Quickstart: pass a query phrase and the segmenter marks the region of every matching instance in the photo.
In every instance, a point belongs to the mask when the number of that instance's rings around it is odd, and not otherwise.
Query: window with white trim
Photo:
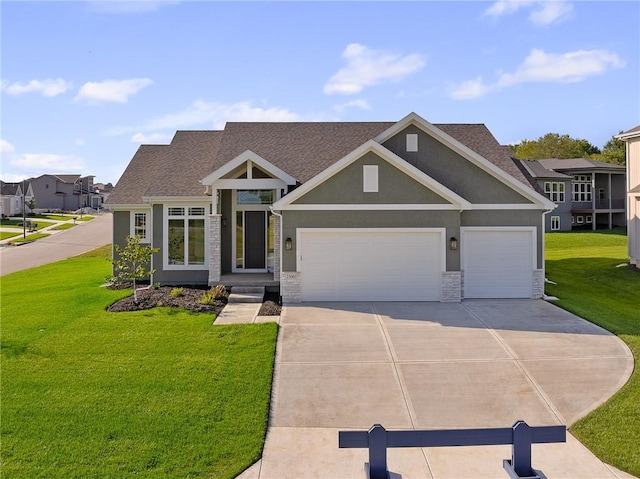
[[[185,206],[175,207],[167,207],[166,224],[166,237],[165,260],[168,266],[202,266],[206,264],[206,229],[205,214],[206,208],[201,206]]]
[[[574,175],[574,178],[572,182],[573,194],[573,202],[590,202],[592,199],[592,195],[591,174],[586,174],[584,175]]]
[[[586,223],[591,224],[592,222],[592,217],[593,216],[589,215],[587,216],[586,217]]]
[[[556,231],[560,230],[560,216],[551,216],[551,229],[552,231]]]
[[[577,224],[583,224],[584,222],[584,217],[582,216],[577,216],[576,219]]]
[[[560,203],[564,202],[565,198],[564,182],[544,182],[544,189],[545,193],[549,199],[555,203]]]
[[[148,237],[149,231],[149,225],[148,221],[149,217],[149,213],[140,211],[132,211],[131,213],[130,236],[133,237],[138,236],[142,242],[148,242],[150,238]]]
[[[378,165],[363,165],[363,192],[378,192]]]

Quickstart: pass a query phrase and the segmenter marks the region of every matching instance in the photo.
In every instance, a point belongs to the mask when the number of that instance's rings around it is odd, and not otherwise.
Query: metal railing
[[[566,425],[532,427],[520,420],[509,428],[462,429],[446,430],[423,430],[387,431],[383,426],[376,424],[367,431],[339,431],[339,448],[369,448],[369,479],[388,479],[387,460],[387,447],[440,447],[463,446],[499,445],[512,444],[512,458],[503,460],[503,467],[512,479],[540,479],[540,474],[531,467],[531,444],[536,443],[549,443],[566,442]]]

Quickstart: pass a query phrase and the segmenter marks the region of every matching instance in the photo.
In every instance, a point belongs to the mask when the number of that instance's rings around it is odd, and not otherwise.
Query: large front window
[[[591,174],[585,175],[575,175],[573,182],[573,202],[590,202],[592,199],[592,195]]]
[[[205,265],[205,252],[206,248],[205,239],[205,207],[167,207],[167,265],[197,266]]]

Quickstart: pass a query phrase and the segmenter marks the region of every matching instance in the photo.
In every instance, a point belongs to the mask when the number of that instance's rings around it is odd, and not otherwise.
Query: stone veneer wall
[[[538,299],[543,298],[544,294],[544,283],[545,285],[544,271],[540,269],[535,269],[537,270],[533,270],[533,278],[532,285],[533,283],[532,292],[532,299]]]
[[[219,282],[221,278],[221,221],[222,215],[218,214],[209,215],[210,220],[209,227],[210,228],[209,235],[209,245],[210,249],[209,253],[209,272],[208,283],[210,286]]]
[[[297,303],[301,302],[301,292],[300,273],[296,272],[282,272],[280,276],[281,292],[283,304],[292,303]]]
[[[274,221],[274,281],[280,281],[281,259],[281,217],[276,214],[273,215]]]
[[[441,302],[460,302],[462,295],[462,272],[450,271],[452,272],[443,272],[441,280]]]

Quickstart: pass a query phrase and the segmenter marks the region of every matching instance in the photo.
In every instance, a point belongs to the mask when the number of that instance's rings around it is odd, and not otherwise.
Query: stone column
[[[210,222],[209,241],[210,239],[209,250],[209,273],[208,282],[209,286],[219,283],[221,276],[221,219],[222,215],[218,214],[209,215]]]
[[[276,214],[273,215],[274,221],[274,271],[273,273],[274,277],[274,281],[280,281],[281,261],[281,217]]]

